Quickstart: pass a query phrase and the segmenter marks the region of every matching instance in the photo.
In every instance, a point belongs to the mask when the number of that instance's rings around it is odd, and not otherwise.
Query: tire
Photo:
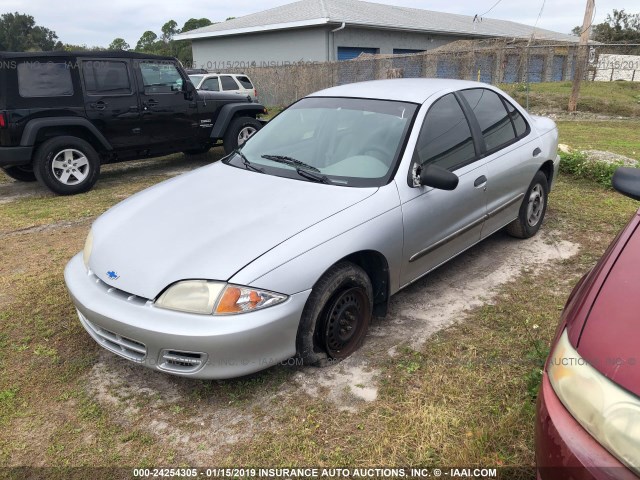
[[[207,146],[203,146],[196,148],[185,150],[182,153],[188,156],[192,156],[205,154],[206,153],[211,149],[211,145],[205,145]]]
[[[546,211],[548,200],[548,181],[546,176],[543,172],[538,171],[535,176],[526,193],[520,207],[518,218],[506,226],[506,232],[514,237],[524,239],[534,236],[538,231],[543,222]]]
[[[2,167],[3,172],[8,176],[18,181],[25,182],[32,182],[36,181],[36,177],[33,170],[33,167],[29,164],[30,165],[25,165],[6,167]]]
[[[98,179],[100,168],[100,159],[98,154],[92,146],[83,139],[71,136],[59,136],[46,141],[36,149],[34,161],[34,172],[38,181],[55,193],[62,195],[71,195],[85,192],[91,189]]]
[[[240,146],[251,136],[256,132],[261,129],[262,125],[259,121],[251,117],[237,117],[232,120],[225,133],[223,139],[223,147],[226,154],[228,154],[235,150]]]
[[[323,366],[329,365],[332,360],[340,360],[346,358],[358,349],[364,341],[371,320],[373,307],[373,291],[370,279],[364,270],[351,262],[340,262],[329,269],[315,284],[303,311],[296,340],[297,353],[304,365]]]

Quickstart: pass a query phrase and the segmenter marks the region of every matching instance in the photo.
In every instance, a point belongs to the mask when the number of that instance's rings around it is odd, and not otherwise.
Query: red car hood
[[[592,306],[580,335],[577,349],[581,356],[607,377],[629,391],[640,396],[640,229],[636,229],[631,235],[608,273],[600,272],[606,277]]]

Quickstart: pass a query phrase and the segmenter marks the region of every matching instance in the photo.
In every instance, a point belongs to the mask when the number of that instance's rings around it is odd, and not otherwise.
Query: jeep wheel
[[[230,153],[242,145],[263,126],[256,118],[248,117],[238,117],[231,122],[225,133],[223,140],[223,146],[226,154]]]
[[[89,143],[82,139],[70,136],[61,136],[45,141],[36,151],[34,162],[34,172],[38,181],[54,192],[61,195],[70,195],[85,192],[91,189],[96,182],[100,171],[100,159],[97,152]]]
[[[18,181],[27,182],[31,182],[36,181],[36,178],[33,169],[31,165],[19,165],[21,166],[2,167],[3,172],[8,176]]]

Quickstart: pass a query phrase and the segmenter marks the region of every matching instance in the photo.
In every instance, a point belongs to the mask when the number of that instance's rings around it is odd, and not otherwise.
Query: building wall
[[[347,24],[345,29],[332,33],[331,38],[333,56],[330,60],[337,60],[337,47],[352,47],[375,48],[379,49],[379,54],[393,54],[393,49],[430,50],[454,41],[464,39],[465,37],[434,35],[416,32],[410,32],[376,29],[351,27]]]
[[[217,37],[192,40],[194,67],[214,71],[232,68],[247,68],[251,66],[277,66],[285,63],[317,61],[327,61],[329,52],[327,27],[294,29],[245,35],[235,35],[227,37]]]

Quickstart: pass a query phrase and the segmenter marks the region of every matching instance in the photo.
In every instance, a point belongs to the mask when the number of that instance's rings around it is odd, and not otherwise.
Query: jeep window
[[[297,173],[296,164],[286,165],[282,163],[283,156],[308,164],[299,168],[308,170],[313,174],[324,176],[334,185],[354,187],[370,187],[384,185],[391,179],[405,144],[408,132],[418,106],[414,103],[367,99],[318,97],[310,97],[301,100],[282,112],[262,128],[242,146],[242,152],[250,164],[263,169],[264,173],[305,181],[309,175]],[[246,168],[242,158],[236,155],[224,161],[240,168]]]
[[[131,86],[126,62],[116,61],[97,61],[86,61],[82,62],[82,69],[86,92],[90,95],[126,95],[131,94]]]
[[[238,76],[236,78],[243,88],[248,89],[253,89],[254,87],[249,78],[245,76]]]
[[[220,91],[219,83],[218,81],[218,77],[213,77],[205,80],[202,84],[200,88],[201,90],[216,91]]]
[[[177,68],[172,64],[160,62],[143,62],[139,64],[143,80],[145,94],[153,94],[172,93],[182,90],[182,85],[183,81]]]
[[[237,84],[234,79],[230,76],[226,75],[224,75],[220,77],[222,85],[222,89],[226,91],[239,90],[239,88]]]
[[[73,87],[70,69],[66,63],[40,63],[36,61],[34,62],[24,62],[17,65],[19,95],[26,98],[33,97],[73,96]]]

